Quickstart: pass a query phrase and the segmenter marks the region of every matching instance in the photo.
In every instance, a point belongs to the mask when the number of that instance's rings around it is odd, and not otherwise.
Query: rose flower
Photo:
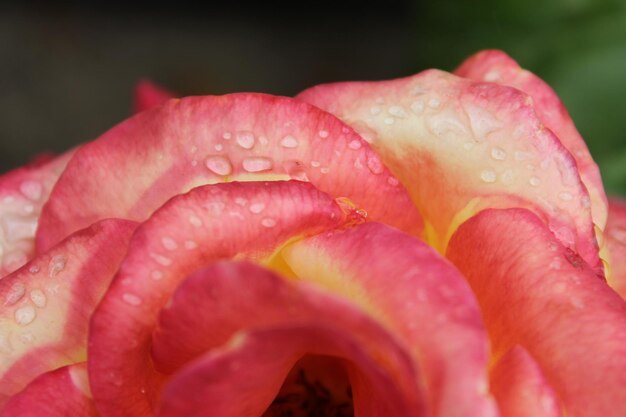
[[[599,171],[564,107],[549,86],[500,51],[484,51],[468,59],[452,74],[431,69],[410,77],[380,82],[347,82],[313,87],[292,98],[252,93],[170,99],[167,92],[145,81],[137,87],[136,114],[91,142],[57,157],[6,173],[0,179],[0,413],[4,417],[48,416],[105,417],[193,416],[246,417],[274,416],[443,417],[623,417],[626,413],[626,302],[617,294],[626,295],[626,203],[605,197]]]

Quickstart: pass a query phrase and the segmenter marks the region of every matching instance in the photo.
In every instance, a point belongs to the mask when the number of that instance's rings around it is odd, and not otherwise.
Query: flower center
[[[343,360],[327,356],[316,356],[310,355],[302,358],[294,366],[287,377],[274,401],[262,416],[264,417],[354,417],[351,387]]]

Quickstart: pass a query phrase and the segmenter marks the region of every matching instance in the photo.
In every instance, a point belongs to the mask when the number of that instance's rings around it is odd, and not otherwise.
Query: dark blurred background
[[[147,77],[182,95],[255,91],[291,96],[309,86],[327,81],[393,78],[408,75],[430,67],[451,70],[469,55],[483,48],[501,48],[553,86],[565,102],[603,172],[608,191],[626,195],[626,4],[626,0],[446,0],[428,1],[391,0],[378,2],[321,0],[313,2],[293,2],[288,6],[262,2],[232,2],[196,7],[181,2],[123,5],[115,2],[3,2],[0,6],[0,172],[24,163],[34,154],[46,150],[59,151],[95,137],[130,114],[132,87],[139,78]]]

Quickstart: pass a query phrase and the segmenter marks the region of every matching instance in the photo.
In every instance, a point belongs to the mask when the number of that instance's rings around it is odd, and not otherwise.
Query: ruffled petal
[[[38,375],[61,366],[85,360],[88,328],[90,316],[109,285],[126,251],[128,242],[136,224],[126,220],[105,220],[75,234],[46,253],[38,256],[24,267],[0,280],[0,396],[8,397],[19,391]]]
[[[561,401],[568,417],[583,417],[596,416],[617,417],[626,415],[626,397],[623,390],[626,385],[626,303],[578,256],[560,243],[535,215],[524,209],[486,210],[463,224],[451,240],[447,255],[465,275],[478,299],[491,338],[495,359],[499,358],[515,345],[523,346],[536,361]]]
[[[334,113],[367,137],[369,132],[373,147],[379,152],[383,161],[407,187],[425,222],[426,239],[443,253],[450,237],[459,224],[484,208],[526,207],[536,213],[566,246],[578,253],[601,273],[601,264],[591,216],[589,195],[580,179],[575,160],[551,131],[545,127],[537,115],[530,97],[516,89],[491,83],[480,83],[435,70],[428,70],[411,77],[381,82],[351,82],[317,86],[303,92],[297,97]]]
[[[534,74],[520,67],[516,61],[502,51],[494,50],[486,50],[478,53],[467,59],[454,73],[461,76],[487,82],[493,82],[518,88],[532,97],[535,109],[543,124],[554,133],[575,159],[583,183],[589,192],[593,220],[600,230],[604,230],[607,218],[607,198],[605,194],[599,169],[592,157],[583,139],[577,130],[567,110],[553,89],[541,79]]]
[[[150,337],[157,323],[159,310],[165,305],[178,284],[191,272],[216,260],[242,257],[262,260],[290,239],[309,235],[353,221],[349,211],[345,211],[330,197],[309,184],[296,181],[282,182],[264,183],[255,182],[218,184],[196,188],[187,194],[174,198],[160,209],[137,230],[130,244],[128,254],[104,299],[93,316],[90,335],[89,356],[90,376],[95,397],[100,411],[104,416],[143,416],[153,408],[150,403],[158,391],[161,377],[153,368],[150,357]]]
[[[359,207],[366,209],[370,217],[418,234],[422,226],[421,220],[406,191],[382,164],[378,156],[359,135],[333,116],[298,100],[259,94],[245,93],[224,96],[193,97],[170,101],[166,105],[138,114],[114,128],[95,141],[85,145],[79,150],[60,179],[43,211],[37,236],[38,249],[45,249],[73,231],[103,218],[114,217],[142,221],[171,197],[203,184],[240,180],[259,180],[294,179],[310,181],[319,189],[336,197],[346,197]]]
[[[252,264],[240,263],[219,263],[195,273],[179,287],[167,309],[163,310],[153,346],[155,365],[173,371],[195,358],[199,358],[173,377],[165,388],[159,416],[259,416],[271,405],[290,369],[305,355],[324,355],[343,359],[349,371],[355,408],[359,416],[425,416],[424,393],[409,353],[389,333],[356,307],[331,294],[327,294],[303,282],[288,282],[275,274]]]
[[[319,285],[354,302],[404,340],[411,348],[414,359],[423,368],[425,383],[428,388],[428,399],[434,416],[490,416],[498,414],[493,401],[489,396],[486,371],[488,356],[487,337],[476,301],[468,285],[454,267],[424,243],[406,234],[382,224],[367,223],[344,230],[331,231],[295,243],[282,250],[281,255],[299,279]]]

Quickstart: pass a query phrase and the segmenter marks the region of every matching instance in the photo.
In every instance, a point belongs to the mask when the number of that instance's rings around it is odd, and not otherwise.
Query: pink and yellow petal
[[[367,137],[384,162],[407,187],[425,222],[426,239],[443,253],[450,237],[459,224],[484,208],[526,207],[537,213],[564,244],[581,255],[589,264],[601,270],[591,213],[589,196],[580,179],[575,160],[555,136],[538,118],[530,97],[516,89],[491,83],[480,83],[435,70],[428,70],[411,77],[381,82],[350,82],[317,86],[303,92],[298,97],[333,113]]]
[[[127,256],[106,295],[93,317],[90,336],[90,376],[99,408],[104,416],[118,416],[122,411],[129,416],[142,416],[152,410],[151,399],[155,396],[162,378],[153,368],[150,357],[150,336],[157,323],[159,310],[164,307],[174,290],[189,273],[214,261],[236,257],[262,260],[290,239],[318,233],[353,220],[347,208],[340,207],[333,198],[319,191],[310,184],[296,181],[263,183],[257,182],[217,184],[199,187],[184,195],[173,198],[139,228],[132,239]]]
[[[622,394],[626,382],[626,303],[578,256],[559,242],[536,215],[524,209],[485,210],[462,225],[451,240],[447,254],[468,280],[479,301],[485,322],[490,335],[496,360],[515,345],[523,346],[536,361],[561,401],[568,416],[577,417],[597,416],[616,417],[626,415],[626,397]]]
[[[567,110],[553,89],[546,83],[534,74],[520,67],[517,62],[502,51],[494,50],[485,50],[472,56],[462,63],[455,71],[457,75],[481,81],[492,82],[517,88],[531,96],[538,116],[544,125],[554,133],[575,159],[581,179],[588,191],[591,201],[591,211],[594,222],[600,230],[604,230],[607,218],[607,199],[603,186],[598,167],[594,161],[583,139],[577,130]]]
[[[493,400],[489,397],[486,370],[488,358],[487,337],[473,293],[456,269],[424,243],[395,229],[376,223],[367,223],[344,230],[337,230],[318,235],[289,245],[281,251],[282,257],[298,279],[318,285],[350,300],[381,322],[409,346],[414,359],[422,369],[428,392],[428,400],[434,416],[476,415],[487,416],[498,415]]]
[[[422,222],[406,191],[390,173],[367,143],[355,132],[333,116],[301,101],[288,98],[249,93],[223,96],[192,97],[170,101],[164,105],[136,115],[80,149],[63,174],[43,212],[37,236],[37,247],[45,249],[73,231],[102,218],[115,217],[142,221],[169,198],[202,184],[235,181],[293,179],[309,181],[321,190],[334,196],[348,198],[357,206],[366,210],[370,218],[377,219],[417,234],[421,232]]]
[[[136,225],[132,222],[121,220],[105,220],[75,234],[46,253],[38,256],[24,267],[0,280],[0,358],[0,395],[7,397],[13,395],[40,374],[61,366],[85,360],[88,328],[91,315],[110,283],[125,253],[129,239]]]
[[[99,417],[92,400],[87,377],[86,365],[82,363],[68,366],[43,374],[30,383],[24,390],[11,398],[4,409],[0,412],[0,416],[7,417]]]
[[[609,284],[622,298],[626,299],[626,201],[614,197],[609,199],[609,209],[607,225],[605,231],[605,244],[609,255],[608,264],[609,273],[606,278]]]

